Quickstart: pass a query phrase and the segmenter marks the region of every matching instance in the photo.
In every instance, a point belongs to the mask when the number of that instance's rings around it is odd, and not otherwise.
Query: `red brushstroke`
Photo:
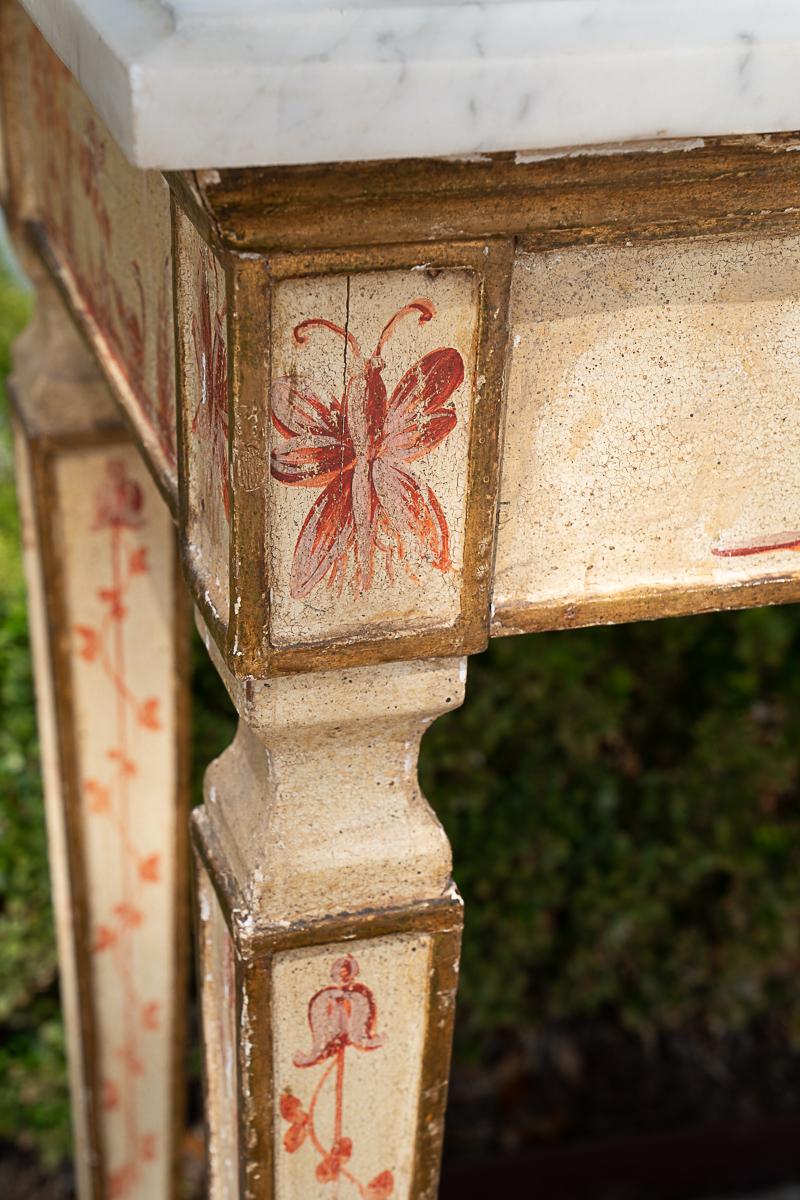
[[[355,593],[368,591],[374,579],[376,558],[381,554],[389,579],[396,561],[417,581],[406,560],[408,541],[414,541],[429,564],[443,573],[452,569],[447,521],[435,492],[417,479],[410,466],[436,448],[456,426],[457,414],[451,398],[464,379],[463,357],[453,347],[431,350],[406,370],[389,397],[382,375],[385,365],[382,353],[400,321],[415,314],[421,326],[436,317],[432,301],[418,298],[398,310],[385,326],[372,355],[365,357],[352,333],[321,316],[303,320],[293,330],[295,343],[305,346],[313,329],[324,329],[342,338],[345,348],[345,383],[341,398],[323,401],[316,386],[294,376],[276,379],[271,390],[271,418],[280,440],[271,455],[271,476],[283,484],[323,489],[307,514],[296,542],[290,580],[291,595],[296,599],[306,598],[323,579],[343,587],[351,558],[355,567],[351,586]]]
[[[773,535],[765,539],[761,538],[728,547],[712,547],[711,553],[718,557],[739,557],[770,552],[792,550],[790,551],[800,550],[800,531],[788,531]]]
[[[345,1180],[363,1200],[389,1200],[395,1190],[392,1171],[383,1171],[368,1183],[361,1182],[347,1167],[353,1152],[353,1142],[344,1132],[346,1051],[350,1048],[363,1052],[379,1050],[385,1041],[377,1032],[377,1006],[371,989],[355,980],[359,973],[359,964],[351,954],[332,963],[331,972],[333,985],[322,988],[312,996],[308,1006],[308,1022],[312,1037],[311,1050],[294,1054],[293,1064],[299,1068],[310,1068],[327,1061],[328,1065],[316,1084],[307,1110],[289,1088],[284,1089],[279,1104],[281,1117],[289,1124],[283,1139],[284,1150],[292,1155],[309,1141],[319,1158],[315,1168],[315,1178],[322,1184]],[[330,1144],[325,1146],[316,1124],[316,1109],[321,1093],[332,1077],[334,1092],[334,1122]]]
[[[199,396],[192,422],[192,430],[205,444],[205,491],[210,495],[218,488],[226,520],[230,520],[230,488],[228,466],[228,434],[229,428],[227,366],[227,348],[225,334],[226,305],[216,306],[212,315],[210,278],[213,273],[217,286],[214,291],[219,292],[217,259],[204,249],[199,258],[196,284],[197,310],[193,315],[191,325],[199,390]]]

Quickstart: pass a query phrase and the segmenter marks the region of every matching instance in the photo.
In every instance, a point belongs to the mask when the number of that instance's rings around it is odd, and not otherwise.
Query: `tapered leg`
[[[68,1035],[76,1163],[80,1200],[164,1200],[178,1195],[177,1164],[182,1127],[186,893],[187,608],[178,576],[174,531],[165,506],[122,427],[107,390],[51,288],[41,285],[36,319],[16,345],[13,383],[17,469],[45,781],[46,813],[64,1009]]]
[[[204,808],[195,813],[194,830],[198,861],[198,905],[212,1200],[334,1200],[432,1200],[436,1197],[461,927],[461,905],[452,883],[447,837],[417,786],[419,737],[435,717],[462,702],[464,660],[420,661],[236,683],[216,659],[241,718],[235,741],[207,771]]]

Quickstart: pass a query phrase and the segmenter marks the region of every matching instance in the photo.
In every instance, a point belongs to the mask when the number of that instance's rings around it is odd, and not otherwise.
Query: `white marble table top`
[[[494,151],[542,152],[616,142],[800,129],[800,0],[483,0],[479,4],[454,0],[174,0],[22,0],[26,8],[65,63],[75,73],[129,158],[138,166],[168,169],[306,163],[419,156],[472,156]]]

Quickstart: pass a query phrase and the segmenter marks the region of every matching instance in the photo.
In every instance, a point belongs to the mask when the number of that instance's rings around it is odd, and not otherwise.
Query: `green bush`
[[[800,727],[800,620],[792,608],[498,641],[470,665],[467,702],[461,711],[438,721],[423,741],[422,783],[448,829],[467,912],[460,1006],[460,1053],[477,1054],[488,1033],[602,1012],[647,1038],[659,1030],[701,1025],[716,1037],[770,1014],[800,1043],[800,1008],[795,981],[800,953],[798,754]],[[58,1013],[31,680],[10,475],[7,429],[0,430],[0,1136],[34,1146],[50,1162],[66,1151],[68,1128],[62,1033]],[[233,735],[230,707],[204,654],[196,662],[194,755],[197,772]],[[5,372],[9,336],[24,318],[27,303],[5,285],[0,287],[0,376]]]
[[[732,1031],[766,1014],[779,1018],[800,1042],[800,1000],[796,984],[800,945],[798,750],[800,743],[800,623],[796,609],[784,608],[505,640],[471,663],[467,702],[461,712],[437,722],[425,739],[421,775],[453,842],[456,874],[468,907],[460,1008],[464,1031],[473,1038],[489,1030],[611,1011],[627,1026],[642,1033],[699,1024],[715,1035]]]
[[[56,982],[56,961],[49,890],[33,690],[12,472],[10,439],[4,402],[0,408],[0,1136],[37,1151],[45,1164],[53,1164],[68,1153],[70,1142],[64,1042]],[[26,321],[30,306],[29,297],[0,275],[0,387],[9,369],[9,342]]]

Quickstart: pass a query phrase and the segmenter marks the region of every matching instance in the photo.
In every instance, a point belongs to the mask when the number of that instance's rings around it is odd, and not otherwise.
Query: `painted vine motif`
[[[377,1031],[377,1005],[371,989],[356,980],[360,970],[357,960],[350,954],[334,961],[331,970],[332,983],[313,994],[308,1006],[308,1020],[312,1041],[310,1050],[296,1052],[292,1061],[297,1068],[307,1069],[326,1064],[313,1090],[307,1109],[288,1086],[280,1097],[280,1115],[288,1125],[283,1138],[284,1150],[293,1155],[309,1144],[317,1156],[315,1178],[321,1184],[345,1183],[353,1196],[366,1200],[390,1200],[394,1193],[394,1178],[391,1170],[384,1170],[367,1183],[360,1181],[347,1167],[353,1152],[353,1140],[344,1133],[344,1115],[346,1088],[346,1057],[348,1049],[360,1052],[378,1051],[386,1039]],[[325,1088],[334,1089],[334,1128],[325,1136],[318,1127],[317,1106]]]
[[[225,302],[212,304],[211,277],[214,279],[214,299],[224,292],[220,285],[217,258],[203,246],[198,256],[196,287],[197,307],[192,316],[191,327],[199,394],[192,420],[192,432],[204,443],[205,451],[203,458],[204,481],[203,486],[204,495],[219,494],[226,521],[230,521],[231,498],[228,465],[228,438],[229,430],[226,333],[225,326],[227,307]]]
[[[294,375],[275,380],[271,390],[271,418],[280,440],[271,455],[272,478],[289,486],[322,489],[305,518],[296,541],[290,578],[290,593],[295,600],[307,597],[323,580],[342,591],[348,581],[353,594],[370,591],[379,561],[391,582],[395,564],[401,565],[415,584],[419,581],[407,556],[411,543],[431,567],[443,573],[452,569],[448,523],[434,490],[416,477],[411,466],[441,444],[458,423],[452,396],[464,380],[464,360],[455,348],[438,348],[424,355],[406,370],[389,396],[383,377],[385,347],[400,322],[414,314],[422,326],[437,315],[430,299],[415,299],[398,310],[384,327],[373,353],[365,356],[352,332],[320,316],[303,320],[293,328],[294,343],[305,347],[313,330],[327,330],[343,340],[345,359],[344,385],[341,397],[323,401],[315,384]]]
[[[103,336],[112,358],[125,378],[169,465],[176,466],[174,365],[171,262],[168,250],[145,288],[139,258],[133,258],[124,267],[137,299],[131,304],[119,284],[124,272],[113,273],[109,268],[113,249],[113,222],[106,199],[110,169],[109,138],[88,108],[79,132],[74,101],[79,92],[67,68],[55,57],[37,30],[31,29],[28,38],[33,116],[38,129],[36,145],[41,156],[41,216],[52,242],[65,250],[68,270],[87,312]],[[86,220],[94,225],[99,235],[93,245],[91,238],[81,253],[78,232]],[[150,311],[146,292],[155,294],[155,311]],[[151,372],[148,351],[153,355]]]
[[[118,984],[117,1002],[122,1015],[123,1037],[116,1046],[100,1048],[103,1066],[102,1101],[106,1121],[120,1121],[125,1151],[124,1160],[109,1167],[108,1196],[113,1200],[129,1196],[140,1180],[144,1165],[158,1158],[158,1133],[141,1128],[140,1098],[144,1098],[145,1066],[141,1040],[160,1028],[160,1003],[140,991],[137,947],[145,920],[141,905],[142,890],[158,886],[161,881],[161,857],[159,851],[141,850],[135,838],[136,817],[130,788],[140,769],[131,747],[132,728],[157,733],[162,727],[157,697],[136,697],[127,682],[125,631],[133,589],[149,572],[148,553],[138,534],[145,524],[144,497],[140,485],[128,475],[124,462],[114,459],[106,463],[106,474],[96,493],[92,531],[108,542],[109,582],[96,592],[105,614],[99,624],[77,624],[75,630],[80,658],[96,667],[113,695],[113,738],[106,750],[107,772],[83,780],[84,805],[91,820],[106,822],[114,836],[118,870],[118,895],[105,914],[94,915],[92,954],[109,958]]]

